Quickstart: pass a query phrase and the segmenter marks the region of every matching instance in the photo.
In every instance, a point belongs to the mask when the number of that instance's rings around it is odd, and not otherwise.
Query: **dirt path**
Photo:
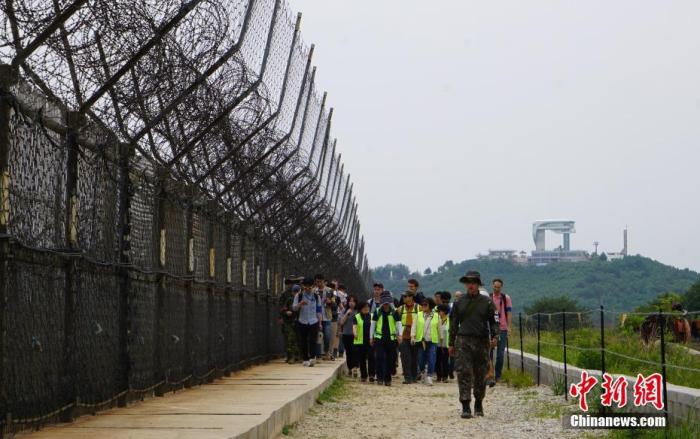
[[[564,411],[571,410],[571,405],[564,400],[563,396],[555,396],[548,387],[533,387],[519,390],[500,384],[488,390],[484,403],[485,417],[465,420],[459,418],[460,408],[456,383],[438,384],[430,387],[419,384],[405,385],[396,380],[391,387],[360,383],[353,378],[345,378],[346,382],[342,396],[333,401],[317,404],[303,420],[289,430],[288,437],[309,438],[457,438],[463,437],[496,439],[501,438],[527,437],[533,439],[591,437],[591,431],[585,432],[562,429],[560,415]]]

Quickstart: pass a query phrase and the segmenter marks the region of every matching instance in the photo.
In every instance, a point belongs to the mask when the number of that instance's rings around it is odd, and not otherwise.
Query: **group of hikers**
[[[373,297],[365,301],[348,292],[345,286],[334,280],[328,281],[320,274],[313,277],[289,277],[284,280],[286,288],[279,300],[279,310],[286,347],[287,363],[293,364],[301,361],[304,367],[313,367],[319,360],[332,361],[345,355],[349,373],[362,382],[390,386],[397,373],[400,358],[404,384],[422,383],[426,385],[449,382],[457,377],[463,418],[472,418],[471,402],[473,393],[475,416],[484,416],[482,403],[487,385],[493,386],[500,380],[512,314],[512,299],[503,292],[503,281],[497,278],[492,281],[492,293],[485,291],[478,271],[468,271],[460,280],[467,292],[458,291],[453,295],[446,291],[439,291],[427,298],[419,289],[419,281],[410,278],[404,293],[397,299],[378,282],[373,284]]]

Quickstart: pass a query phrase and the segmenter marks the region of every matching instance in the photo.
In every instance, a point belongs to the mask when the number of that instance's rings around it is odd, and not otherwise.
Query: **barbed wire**
[[[32,318],[5,320],[4,376],[11,378],[0,396],[0,409],[13,415],[12,425],[40,424],[59,416],[71,418],[75,409],[100,410],[132,396],[206,380],[223,371],[267,356],[279,349],[280,334],[272,335],[272,296],[285,272],[327,272],[361,295],[368,287],[370,272],[357,211],[357,199],[331,130],[333,110],[315,83],[313,48],[302,41],[298,20],[283,0],[97,0],[93,1],[16,0],[0,3],[0,64],[9,81],[0,84],[0,104],[11,107],[10,138],[8,157],[9,193],[2,194],[10,208],[0,240],[8,243],[0,255],[10,268],[6,285],[13,293],[4,297],[5,313]],[[236,341],[234,336],[253,326],[256,333]]]

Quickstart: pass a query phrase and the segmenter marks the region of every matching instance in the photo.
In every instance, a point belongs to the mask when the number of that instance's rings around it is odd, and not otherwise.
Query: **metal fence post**
[[[521,368],[521,373],[524,373],[524,361],[523,340],[523,333],[522,320],[522,316],[521,312],[518,313],[519,321],[519,332],[520,346]]]
[[[78,297],[79,275],[78,263],[74,258],[67,258],[65,264],[64,341],[63,376],[64,390],[64,404],[77,402],[77,377],[76,338],[77,316],[76,310]],[[65,232],[66,248],[72,251],[78,251],[78,147],[78,135],[80,127],[84,124],[84,116],[76,112],[68,112],[66,116],[68,128],[66,139],[67,157],[65,205],[66,205]],[[76,415],[77,409],[77,404],[61,414],[61,422],[71,422]]]
[[[564,379],[564,389],[565,399],[568,400],[568,380],[567,357],[567,351],[566,328],[566,312],[564,309],[562,312],[562,322],[563,344],[563,357]]]
[[[207,333],[208,345],[207,353],[209,370],[217,369],[215,357],[215,353],[217,349],[217,326],[215,298],[216,272],[216,260],[217,256],[215,251],[214,236],[215,222],[209,219],[209,224],[207,240],[208,257],[207,258],[207,277],[209,283],[207,287],[207,303],[208,329]],[[208,218],[216,217],[216,204],[209,201],[206,212]],[[206,382],[211,382],[220,376],[218,371],[208,375]]]
[[[195,371],[194,362],[192,357],[193,351],[193,331],[194,327],[193,314],[193,283],[195,275],[194,232],[194,192],[189,192],[187,197],[186,224],[186,269],[187,277],[185,283],[185,298],[184,302],[185,308],[184,347],[184,355],[183,362],[184,376],[192,376],[193,378],[185,381],[184,387],[190,388],[194,380]]]
[[[10,135],[11,103],[9,99],[10,87],[17,81],[17,72],[8,65],[0,65],[0,412],[7,414],[9,420],[11,416],[7,408],[7,394],[5,388],[5,374],[6,364],[5,347],[6,329],[5,318],[7,295],[7,258],[9,254],[9,243],[8,230],[10,215],[10,189],[9,154],[11,140]],[[0,429],[0,437],[3,437],[2,429]]]
[[[663,313],[659,310],[660,328],[660,349],[662,370],[663,392],[664,416],[666,420],[666,425],[668,425],[668,410],[667,387],[666,359],[665,350],[665,337],[664,333],[665,327],[665,319]]]
[[[540,313],[537,313],[537,384],[539,387],[540,383]]]
[[[133,154],[133,149],[129,143],[119,143],[119,187],[118,191],[120,199],[119,206],[119,265],[118,274],[120,281],[119,290],[119,339],[121,370],[120,374],[121,384],[126,391],[130,388],[130,376],[131,362],[129,352],[129,336],[131,323],[129,319],[130,294],[131,286],[128,266],[131,260],[130,255],[130,235],[131,231],[130,208],[133,189],[130,180],[130,160]],[[128,393],[118,399],[118,406],[123,407],[127,405]]]
[[[225,256],[226,260],[225,267],[226,272],[225,277],[225,320],[224,324],[225,352],[225,362],[226,366],[224,372],[224,376],[230,376],[233,360],[232,348],[233,336],[233,329],[232,331],[233,319],[232,292],[231,283],[232,285],[233,268],[232,264],[231,245],[232,245],[230,224],[226,221],[225,228]]]
[[[600,308],[600,342],[601,364],[601,379],[605,375],[606,371],[605,366],[605,343],[604,320],[604,307],[601,303]],[[600,408],[601,413],[606,413],[606,407],[601,405]]]
[[[605,366],[605,344],[604,321],[604,308],[602,304],[600,307],[600,336],[601,342],[600,340],[601,363],[601,374],[604,375],[606,371]]]
[[[167,173],[165,169],[158,169],[158,184],[155,189],[154,234],[154,254],[158,268],[156,276],[156,295],[154,315],[154,326],[155,330],[154,345],[154,366],[153,383],[164,383],[155,387],[154,392],[155,396],[163,396],[166,389],[166,382],[164,359],[164,351],[167,340],[165,332],[165,276],[164,272],[167,266],[167,242],[165,212],[167,192],[166,185]]]

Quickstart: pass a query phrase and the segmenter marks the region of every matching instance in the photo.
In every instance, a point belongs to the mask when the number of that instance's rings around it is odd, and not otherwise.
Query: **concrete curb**
[[[672,424],[687,421],[700,420],[700,389],[680,386],[669,383],[667,387],[669,417]],[[540,380],[541,384],[550,386],[558,380],[563,381],[564,371],[564,364],[545,357],[540,357]],[[537,355],[526,352],[522,354],[525,372],[530,374],[536,381],[537,371]],[[583,369],[567,364],[567,375],[569,384],[579,381]],[[519,349],[509,349],[511,369],[519,370],[521,363],[521,353]],[[627,391],[628,395],[628,401],[634,401],[633,390],[636,377],[615,373],[611,373],[615,376],[625,376],[628,383]],[[659,413],[652,408],[639,408],[628,402],[627,409],[632,412]],[[589,374],[600,378],[602,374],[600,370],[586,369]]]
[[[275,438],[279,437],[282,433],[284,426],[292,424],[301,420],[308,410],[315,405],[319,395],[326,389],[340,376],[343,371],[347,369],[345,360],[332,365],[336,367],[331,375],[320,384],[297,397],[296,399],[287,402],[281,407],[271,413],[267,419],[243,433],[232,437],[231,439],[262,439]]]

